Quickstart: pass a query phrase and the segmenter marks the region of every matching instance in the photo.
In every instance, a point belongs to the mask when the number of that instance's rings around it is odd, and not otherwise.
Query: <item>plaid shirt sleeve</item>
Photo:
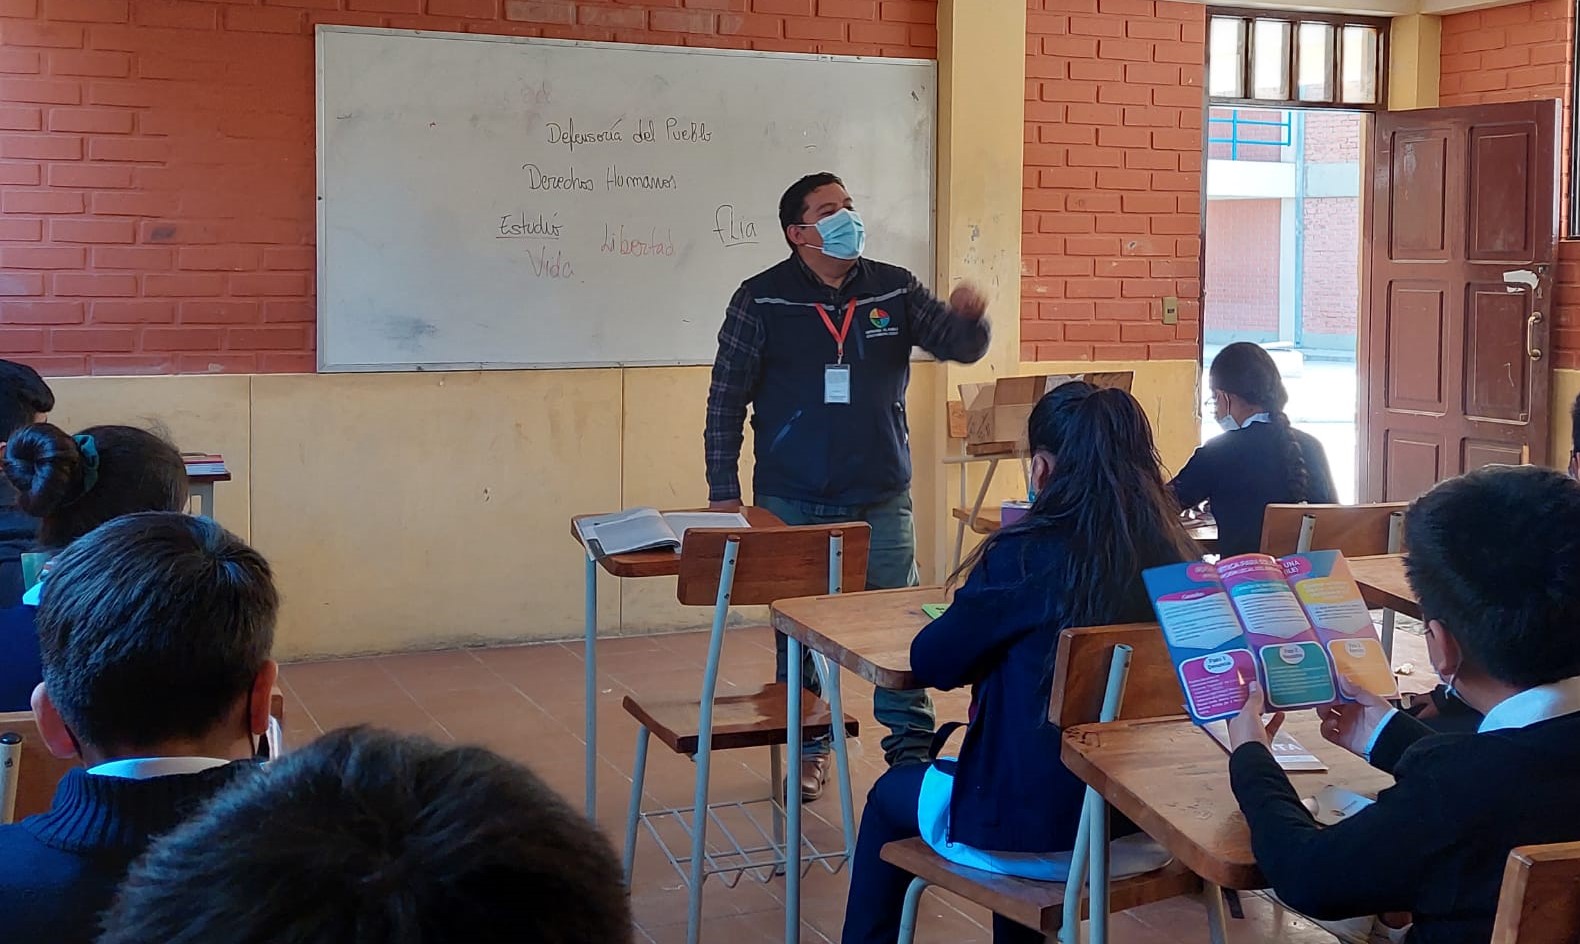
[[[974,320],[958,315],[912,275],[906,294],[907,304],[916,344],[939,360],[972,363],[981,359],[988,349],[990,337],[989,328],[986,318]]]
[[[758,384],[765,329],[761,316],[752,306],[750,294],[743,285],[731,299],[718,339],[719,343],[708,393],[704,439],[706,472],[710,501],[726,501],[741,498],[738,468],[747,408],[755,393]]]

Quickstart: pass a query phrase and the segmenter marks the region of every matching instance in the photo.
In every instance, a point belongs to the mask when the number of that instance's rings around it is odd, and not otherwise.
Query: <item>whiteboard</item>
[[[317,33],[318,178],[318,345],[320,369],[328,371],[712,363],[726,304],[741,281],[787,257],[777,218],[778,198],[799,176],[828,169],[844,178],[867,225],[869,256],[909,268],[926,285],[932,281],[936,65],[929,61],[755,53],[320,26]]]

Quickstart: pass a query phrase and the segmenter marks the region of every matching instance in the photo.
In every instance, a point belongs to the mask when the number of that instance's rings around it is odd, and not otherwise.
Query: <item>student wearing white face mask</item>
[[[910,483],[911,469],[905,403],[912,349],[919,346],[940,360],[975,362],[987,351],[986,298],[973,285],[961,284],[945,304],[906,269],[865,258],[866,227],[841,179],[825,172],[800,179],[785,192],[779,206],[780,224],[791,253],[784,261],[746,280],[732,298],[722,326],[707,404],[704,456],[712,508],[738,510],[743,500],[738,470],[744,423],[750,405],[756,446],[752,501],[791,525],[863,521],[872,528],[867,578],[868,589],[905,587],[917,583]],[[874,705],[877,720],[891,731],[882,744],[890,766],[928,761],[934,718],[926,693],[877,690]],[[826,778],[829,744],[825,741],[805,744],[799,778],[804,798],[816,799]],[[818,691],[809,653],[799,671],[808,690]],[[778,636],[778,680],[787,679],[785,636]]]
[[[1200,447],[1170,485],[1183,510],[1208,503],[1218,525],[1220,553],[1225,557],[1259,551],[1265,509],[1268,504],[1306,503],[1326,504],[1338,501],[1323,448],[1314,437],[1293,428],[1284,410],[1289,397],[1273,359],[1261,346],[1241,341],[1224,348],[1213,360],[1208,379],[1215,418],[1226,432]]]

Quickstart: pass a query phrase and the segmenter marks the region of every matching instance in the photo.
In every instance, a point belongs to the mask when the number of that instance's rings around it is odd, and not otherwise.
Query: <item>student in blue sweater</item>
[[[135,512],[184,510],[188,500],[188,481],[180,454],[174,446],[150,432],[126,426],[95,426],[74,437],[47,422],[23,426],[12,434],[0,462],[4,487],[11,490],[21,511],[34,516],[38,542],[29,549],[50,556],[112,518]],[[18,605],[0,611],[0,711],[26,710],[34,688],[41,679],[39,647],[33,621],[41,585],[33,586]]]
[[[1294,503],[1330,504],[1338,501],[1323,446],[1308,434],[1293,428],[1284,410],[1289,398],[1274,360],[1262,347],[1248,342],[1229,344],[1213,359],[1208,378],[1215,418],[1225,432],[1200,447],[1170,485],[1181,508],[1190,509],[1208,503],[1218,526],[1220,552],[1224,557],[1259,552],[1266,505]]]
[[[1122,391],[1072,381],[1043,396],[1030,416],[1031,475],[1037,496],[1026,518],[990,537],[961,569],[970,573],[946,612],[916,636],[910,660],[918,681],[933,689],[972,687],[971,719],[957,762],[893,767],[874,784],[861,818],[842,940],[846,944],[894,942],[909,874],[882,861],[878,853],[887,842],[922,835],[946,858],[1027,877],[1044,877],[1054,854],[1073,849],[1084,787],[1060,762],[1060,731],[1047,722],[1056,639],[1064,628],[1149,620],[1151,609],[1140,576],[1143,569],[1191,559],[1197,553],[1167,492],[1148,421],[1136,399]],[[995,916],[994,939],[997,944],[1042,941],[1042,935]]]
[[[57,558],[37,613],[45,679],[34,694],[33,707],[44,742],[55,756],[83,761],[60,782],[50,811],[0,828],[0,905],[6,940],[75,944],[96,939],[100,915],[127,869],[152,838],[172,829],[222,786],[252,771],[256,740],[267,730],[269,698],[278,670],[270,656],[278,599],[268,564],[251,548],[210,520],[173,513],[149,513],[117,518],[76,542]]]
[[[0,359],[0,451],[16,430],[33,423],[42,422],[55,404],[53,392],[35,370],[25,365]],[[0,611],[16,606],[24,589],[20,556],[31,550],[36,537],[37,521],[18,507],[15,489],[0,476]]]
[[[269,773],[228,788],[200,813],[154,845],[129,873],[98,944],[631,944],[633,927],[619,860],[603,834],[532,772],[481,747],[438,745],[425,739],[356,728],[335,731],[270,765]]]

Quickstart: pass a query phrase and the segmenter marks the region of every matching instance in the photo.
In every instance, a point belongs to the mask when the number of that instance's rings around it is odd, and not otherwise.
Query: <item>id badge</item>
[[[851,391],[850,384],[850,366],[844,364],[826,365],[824,379],[824,404],[849,404]]]

